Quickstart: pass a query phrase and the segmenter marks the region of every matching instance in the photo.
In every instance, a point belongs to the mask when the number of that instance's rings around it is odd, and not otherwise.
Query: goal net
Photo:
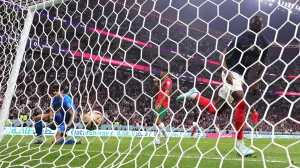
[[[0,0],[0,136],[0,167],[299,167],[300,109],[300,89],[299,85],[300,69],[299,45],[300,41],[300,3],[296,0],[180,0],[176,1],[164,0]],[[240,52],[245,54],[249,50],[259,50],[260,59],[264,51],[268,51],[265,64],[259,59],[245,68],[249,70],[247,79],[243,80],[244,98],[247,107],[244,112],[246,118],[239,130],[235,126],[235,114],[239,105],[230,104],[228,108],[218,115],[213,115],[208,112],[216,110],[212,104],[216,100],[223,85],[222,76],[222,67],[218,56],[228,56],[229,51],[224,52],[230,42],[252,31],[249,27],[252,16],[261,16],[264,27],[259,34],[265,37],[270,45],[263,48],[258,44],[257,37],[251,47]],[[36,116],[48,114],[53,96],[52,88],[55,83],[65,87],[64,92],[73,99],[79,120],[75,127],[68,131],[68,138],[81,139],[81,144],[53,144],[52,140],[58,132],[47,127],[48,121],[43,122],[42,143],[38,144],[32,143],[36,136]],[[160,119],[166,128],[154,124],[158,104],[156,100],[160,93],[168,90],[169,84],[160,76],[163,69],[167,69],[172,83],[170,93],[167,97],[167,114]],[[104,122],[97,130],[87,130],[80,120],[81,116],[95,109],[103,113]],[[255,152],[251,157],[241,156],[236,140],[242,127],[246,128],[243,133],[245,146]],[[200,94],[193,100],[176,101],[181,94],[188,93],[193,88]],[[256,81],[260,81],[260,87],[255,95],[251,88]],[[264,67],[263,74],[257,79],[257,69]],[[254,118],[253,107],[258,111],[257,124]],[[158,79],[159,92],[156,92],[154,79]],[[166,132],[171,137],[163,142],[163,136]],[[156,144],[155,139],[162,135],[160,144]],[[203,96],[209,101],[203,108]],[[232,45],[237,50],[239,44]],[[163,134],[156,132],[162,128]]]

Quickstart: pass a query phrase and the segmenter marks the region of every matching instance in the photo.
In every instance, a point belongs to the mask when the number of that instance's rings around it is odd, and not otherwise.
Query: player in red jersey
[[[256,109],[257,108],[253,108],[253,112],[250,112],[250,116],[252,117],[252,127],[254,130],[256,135],[256,139],[260,139],[259,138],[257,127],[259,114]]]
[[[169,136],[167,132],[164,124],[162,121],[166,115],[169,107],[169,97],[172,91],[173,83],[168,74],[168,69],[162,69],[160,74],[161,80],[162,82],[160,90],[159,88],[159,84],[158,79],[154,79],[154,88],[155,92],[159,92],[158,96],[155,102],[154,124],[155,126],[156,124],[157,134],[157,135],[154,142],[156,144],[160,144],[160,131],[162,132],[165,138],[165,140],[168,140]]]

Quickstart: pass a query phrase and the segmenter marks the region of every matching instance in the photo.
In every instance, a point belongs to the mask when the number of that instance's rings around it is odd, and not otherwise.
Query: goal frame
[[[5,123],[9,116],[9,111],[11,103],[12,98],[14,94],[15,89],[18,77],[26,47],[27,41],[29,37],[30,30],[32,25],[35,13],[38,10],[56,5],[65,2],[70,1],[68,0],[26,0],[22,5],[22,0],[0,0],[1,1],[5,3],[17,6],[27,11],[26,17],[24,22],[24,26],[21,32],[20,41],[19,39],[18,45],[16,48],[16,54],[10,75],[7,84],[7,88],[4,94],[3,102],[2,106],[0,110],[0,143],[4,135]],[[35,2],[38,1],[43,1],[39,3]]]

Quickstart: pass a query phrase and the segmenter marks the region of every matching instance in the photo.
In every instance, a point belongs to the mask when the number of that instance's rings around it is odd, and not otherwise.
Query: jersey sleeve
[[[234,52],[234,49],[236,41],[234,37],[228,44],[225,51],[225,58],[229,58]]]
[[[269,50],[268,45],[269,47],[269,43],[262,35],[262,42],[263,40],[265,50],[264,50],[261,58],[260,61],[265,64],[266,63],[266,59],[268,55]]]
[[[270,49],[266,48],[263,52],[262,56],[260,60],[264,65],[266,63],[266,59],[268,55],[268,50]]]
[[[64,109],[68,110],[72,109],[72,99],[69,97],[65,97],[63,103],[63,105]]]
[[[173,80],[168,80],[167,82],[166,80],[166,85],[165,90],[171,90],[172,88],[172,84],[173,86],[172,81]]]
[[[228,52],[234,48],[235,44],[235,38],[233,38],[228,44],[226,48],[226,52]]]
[[[55,98],[56,97],[52,98],[50,103],[50,107],[54,107]]]

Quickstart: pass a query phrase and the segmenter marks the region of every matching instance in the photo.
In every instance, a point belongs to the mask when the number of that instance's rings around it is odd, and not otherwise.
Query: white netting
[[[6,125],[0,136],[5,135],[0,144],[0,167],[153,167],[277,167],[300,166],[298,151],[299,143],[300,119],[298,113],[300,109],[299,64],[300,8],[297,1],[263,0],[177,0],[125,0],[50,0],[46,1],[22,0],[14,0],[6,1],[0,0],[0,101],[13,99],[2,105],[0,116],[1,125]],[[221,81],[221,68],[218,58],[233,37],[238,37],[247,31],[249,19],[256,14],[263,18],[265,27],[262,33],[271,43],[266,70],[261,78],[262,82],[260,93],[256,95],[246,94],[246,99],[249,107],[246,111],[247,120],[245,134],[249,141],[245,140],[246,145],[257,152],[250,158],[241,157],[236,154],[234,120],[234,109],[229,109],[217,117],[210,114],[195,101],[176,101],[176,97],[194,87],[204,96],[210,99],[216,99]],[[44,129],[45,141],[38,145],[28,145],[35,136],[34,121],[35,116],[48,113],[51,96],[51,87],[56,83],[60,83],[68,88],[68,94],[74,99],[79,115],[84,114],[92,109],[100,111],[105,115],[104,123],[98,131],[87,131],[80,122],[77,129],[69,130],[69,137],[82,138],[82,145],[54,145],[50,142],[56,131]],[[169,111],[163,121],[172,137],[168,143],[155,146],[152,142],[155,136],[153,109],[157,94],[153,88],[153,78],[158,76],[162,68],[168,68],[173,82]],[[259,121],[257,125],[260,141],[255,141],[256,134],[251,126],[250,107],[256,107],[259,113]],[[245,86],[252,84],[258,65],[258,61],[251,70]],[[199,121],[194,139],[190,139],[194,118]],[[26,21],[33,12],[33,21],[26,26]],[[30,32],[28,37],[23,29],[30,28]],[[22,51],[22,36],[24,40],[25,52]],[[20,69],[18,74],[12,72],[13,68]],[[22,57],[21,65],[15,60]],[[7,113],[10,119],[6,120]]]

